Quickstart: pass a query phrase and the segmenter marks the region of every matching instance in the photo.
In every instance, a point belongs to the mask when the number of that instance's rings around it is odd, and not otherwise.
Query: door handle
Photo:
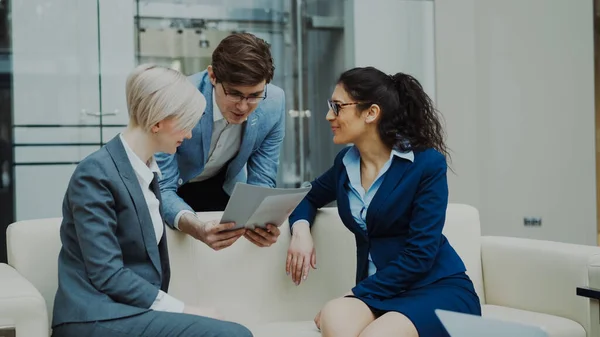
[[[118,108],[111,112],[104,112],[106,113],[100,112],[92,112],[85,110],[87,109],[82,109],[81,112],[83,114],[90,116],[98,117],[103,116],[114,116],[118,114],[119,112]]]
[[[293,109],[288,111],[288,115],[293,118],[310,118],[311,114],[311,111],[309,110],[295,110]]]

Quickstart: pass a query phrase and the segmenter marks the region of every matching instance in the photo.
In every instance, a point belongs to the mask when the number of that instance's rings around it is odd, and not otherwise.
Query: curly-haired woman
[[[448,201],[447,168],[448,151],[443,138],[443,130],[437,113],[430,99],[416,79],[403,73],[388,75],[372,67],[350,69],[341,75],[330,100],[327,119],[331,125],[335,144],[353,144],[340,151],[329,170],[312,182],[312,190],[291,215],[292,238],[288,252],[286,268],[296,285],[307,277],[309,266],[316,267],[316,257],[310,229],[317,209],[337,200],[338,212],[345,226],[355,235],[357,247],[356,285],[343,297],[329,301],[314,319],[324,336],[364,337],[373,336],[449,336],[435,315],[435,309],[439,309],[481,315],[480,302],[463,262],[442,233]]]

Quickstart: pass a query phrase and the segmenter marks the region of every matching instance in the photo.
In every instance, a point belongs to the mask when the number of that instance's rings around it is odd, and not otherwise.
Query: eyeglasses
[[[333,101],[329,99],[326,101],[328,102],[328,106],[333,112],[335,116],[338,116],[341,109],[346,106],[361,104],[370,104],[372,103],[364,102],[357,102],[341,103]]]
[[[246,100],[248,104],[254,104],[258,103],[263,100],[266,99],[267,95],[267,88],[265,85],[264,92],[264,96],[246,96],[236,93],[231,93],[226,90],[222,83],[220,83],[222,87],[225,94],[227,100],[231,102],[239,103],[243,101],[244,100]]]

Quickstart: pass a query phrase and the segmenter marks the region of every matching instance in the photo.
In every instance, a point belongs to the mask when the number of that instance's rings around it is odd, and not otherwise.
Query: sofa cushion
[[[586,332],[582,326],[578,323],[569,319],[557,316],[516,309],[492,305],[484,305],[482,308],[482,313],[484,317],[500,320],[538,326],[548,334],[548,337],[586,337]]]
[[[249,328],[252,332],[254,337],[283,337],[281,336],[290,337],[320,337],[321,335],[320,331],[316,327],[314,321],[301,321],[297,322],[284,322],[270,323],[255,325],[250,325]]]
[[[537,326],[541,328],[548,333],[548,337],[586,337],[586,333],[581,325],[571,320],[561,317],[492,305],[484,305],[482,308],[484,317],[505,321],[527,324]],[[313,321],[302,321],[300,322],[282,322],[251,325],[249,327],[255,337],[278,337],[282,336],[291,337],[317,337],[322,336]]]

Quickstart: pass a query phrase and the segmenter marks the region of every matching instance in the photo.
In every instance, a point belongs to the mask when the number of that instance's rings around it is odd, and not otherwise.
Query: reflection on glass
[[[144,63],[149,62],[172,67],[181,71],[186,74],[191,74],[204,70],[210,64],[212,52],[221,40],[233,32],[247,32],[255,34],[272,44],[274,54],[282,43],[285,29],[288,20],[283,8],[283,0],[229,1],[216,0],[212,1],[169,1],[161,0],[147,1],[137,0],[136,7],[136,14],[135,41],[137,48],[137,63]]]
[[[151,62],[174,68],[188,75],[205,70],[210,63],[213,51],[222,39],[234,32],[249,32],[269,42],[276,68],[273,83],[283,89],[286,95],[286,109],[289,113],[286,123],[286,134],[281,152],[278,186],[297,186],[323,172],[329,167],[339,148],[332,144],[330,128],[324,118],[324,103],[332,91],[336,78],[345,68],[343,29],[344,0],[176,0],[137,0],[134,29],[137,64]]]

